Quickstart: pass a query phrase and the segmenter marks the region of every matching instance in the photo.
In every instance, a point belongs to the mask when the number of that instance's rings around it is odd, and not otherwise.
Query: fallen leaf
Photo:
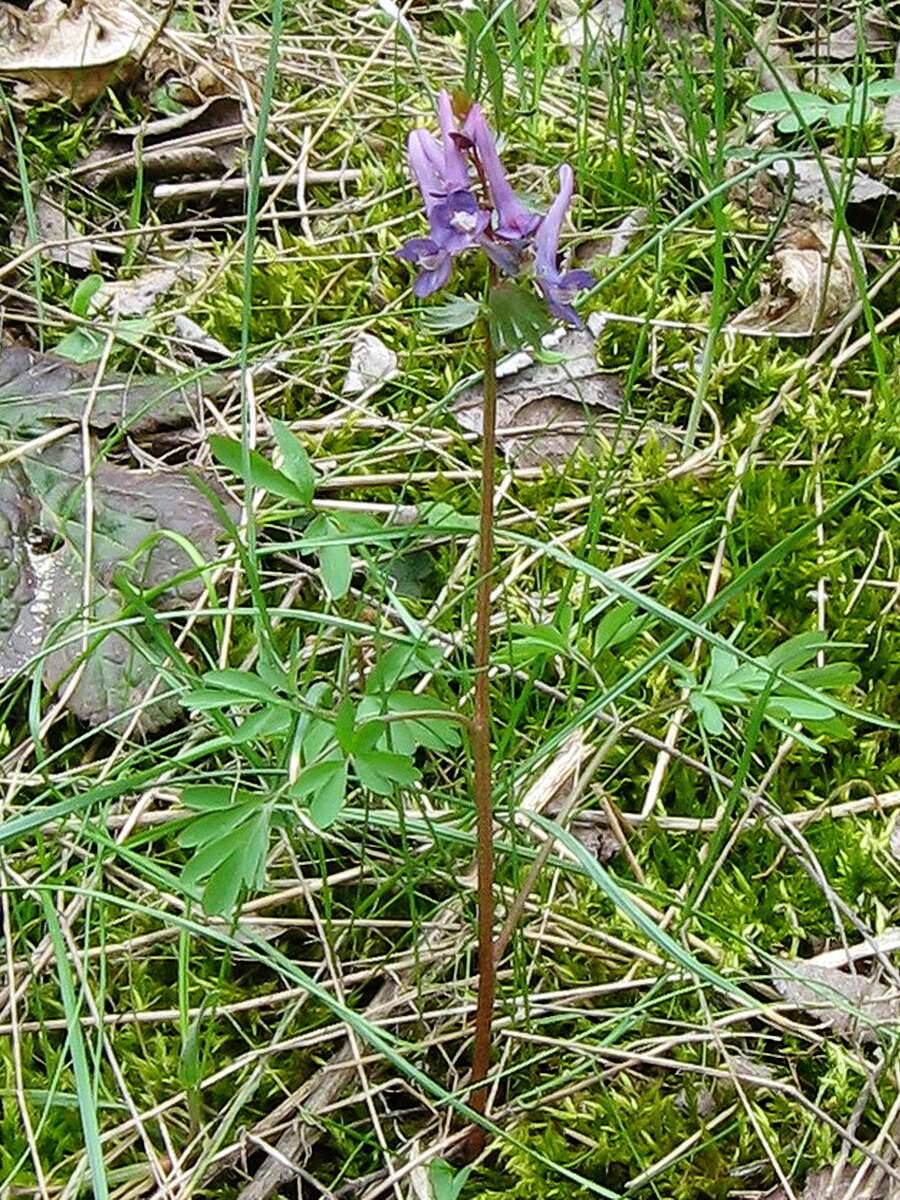
[[[779,962],[773,974],[773,986],[789,1004],[802,1009],[824,1026],[843,1036],[864,1042],[876,1041],[879,1026],[895,1024],[900,1016],[900,996],[896,990],[870,978],[799,960]]]
[[[182,357],[189,357],[192,362],[204,358],[227,359],[232,357],[233,352],[220,341],[208,333],[196,322],[183,314],[176,314],[173,320],[175,336],[177,340],[174,345],[174,349]],[[187,350],[187,354],[179,353]]]
[[[882,126],[885,132],[892,133],[896,136],[900,131],[900,94],[889,98],[882,111]],[[894,80],[900,78],[900,43],[898,43],[894,65],[893,76]]]
[[[126,0],[73,0],[68,6],[59,0],[37,0],[24,10],[11,3],[0,3],[0,75],[9,75],[21,81],[18,90],[19,98],[35,100],[67,98],[80,107],[89,103],[102,93],[111,82],[124,76],[150,44],[157,31],[156,23]]]
[[[746,66],[758,74],[759,88],[764,91],[796,90],[799,86],[799,81],[788,51],[776,38],[778,27],[776,15],[773,13],[760,22],[755,33],[753,46],[746,56]]]
[[[149,604],[196,600],[206,586],[197,565],[212,562],[222,533],[221,506],[229,508],[211,475],[183,470],[142,471],[94,457],[89,485],[85,482],[81,435],[67,434],[0,470],[0,681],[6,681],[36,661],[43,647],[42,678],[49,691],[59,687],[69,710],[86,722],[121,727],[130,708],[143,704],[134,728],[145,733],[170,721],[180,709],[176,699],[164,695],[143,703],[161,670],[160,653],[146,642],[138,625],[117,628],[121,610],[120,585],[141,592],[154,591]],[[9,434],[50,432],[54,422],[86,418],[94,429],[127,424],[133,432],[185,421],[190,412],[187,393],[175,382],[158,377],[131,380],[118,376],[94,390],[92,373],[17,345],[0,351],[0,429]],[[53,548],[41,554],[34,547],[47,542]]]
[[[372,395],[397,374],[397,355],[378,338],[367,332],[360,332],[354,339],[351,349],[349,366],[342,389],[342,394],[352,396],[364,393]]]
[[[218,178],[239,164],[245,137],[240,100],[232,96],[220,96],[209,100],[190,111],[132,127],[124,127],[109,134],[80,163],[74,173],[82,178],[87,187],[95,189],[111,181],[131,180],[136,176],[139,163],[144,178],[156,180],[192,176]]]
[[[827,173],[817,160],[778,159],[770,169],[793,202],[832,214],[835,207],[830,187],[844,206],[879,204],[894,206],[900,198],[900,194],[882,182],[858,170],[854,170],[848,191],[845,169],[835,161],[825,160]]]
[[[648,213],[646,208],[636,208],[626,215],[615,227],[599,237],[580,243],[573,252],[573,260],[579,265],[587,266],[599,258],[615,259],[621,257],[627,250],[634,238],[646,224]]]
[[[809,1173],[802,1191],[795,1193],[798,1200],[844,1200],[850,1194],[850,1187],[858,1172],[858,1167],[845,1164],[836,1174],[833,1167],[826,1167]],[[893,1186],[889,1178],[882,1175],[871,1183],[864,1182],[860,1188],[852,1191],[853,1200],[898,1200],[900,1190]],[[789,1200],[788,1194],[781,1186],[763,1196],[763,1200]],[[872,1167],[869,1172],[879,1176],[877,1168]]]
[[[144,316],[151,310],[157,300],[171,290],[182,275],[174,266],[147,270],[131,279],[103,282],[91,298],[88,309],[90,314],[107,314],[124,317]]]
[[[889,23],[882,14],[870,7],[864,7],[859,15],[831,30],[821,30],[805,42],[809,48],[801,56],[814,58],[817,63],[825,59],[833,61],[851,61],[859,54],[879,54],[893,45]]]
[[[33,201],[34,236],[29,236],[28,223],[24,208],[13,218],[9,233],[9,243],[12,249],[21,250],[34,243],[47,243],[42,253],[45,258],[69,267],[89,271],[93,264],[96,249],[110,250],[111,246],[107,244],[94,246],[90,241],[84,240],[83,232],[70,218],[64,206],[43,192]]]
[[[600,449],[599,435],[611,441],[619,434],[633,429],[633,423],[620,417],[623,397],[621,380],[615,372],[602,372],[596,364],[595,339],[588,330],[566,332],[555,351],[563,360],[557,364],[533,363],[517,373],[499,380],[497,402],[497,443],[505,455],[518,467],[545,464],[558,465],[568,460],[578,450],[590,456]],[[462,392],[453,402],[453,414],[464,429],[481,434],[483,393],[479,385]]]
[[[559,38],[575,55],[579,55],[586,46],[592,52],[606,43],[621,41],[626,25],[626,0],[599,0],[585,11],[584,6],[576,0],[559,0],[560,24]]]
[[[777,241],[768,276],[762,283],[758,300],[734,318],[728,327],[736,332],[755,332],[793,337],[810,335],[828,330],[852,307],[858,296],[851,258],[843,235],[838,235],[827,221],[809,215],[802,223],[788,224]]]
[[[134,433],[185,423],[191,416],[199,395],[197,388],[188,388],[176,380],[161,376],[118,375],[107,371],[101,386],[95,387],[95,371],[56,356],[42,353],[21,345],[0,348],[0,430],[19,433],[40,432],[46,421],[80,421],[89,403],[91,425],[98,430],[115,426],[126,427]],[[202,391],[210,395],[216,394],[225,384],[220,377],[211,377],[204,382]]]

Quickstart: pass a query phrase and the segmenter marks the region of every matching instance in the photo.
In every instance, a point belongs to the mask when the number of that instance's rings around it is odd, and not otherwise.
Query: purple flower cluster
[[[585,270],[561,271],[559,241],[563,222],[573,194],[574,176],[568,163],[560,167],[558,192],[543,218],[527,210],[517,198],[504,171],[492,133],[478,104],[471,105],[461,128],[457,128],[449,93],[441,90],[437,101],[440,141],[426,129],[414,129],[408,138],[408,156],[412,175],[422,195],[430,236],[410,239],[397,252],[398,257],[419,267],[413,289],[418,297],[426,297],[447,284],[455,256],[470,248],[481,248],[503,275],[518,275],[530,255],[533,259],[534,277],[553,316],[578,327],[582,324],[571,303],[577,292],[594,284],[592,275]],[[485,203],[480,203],[473,190],[468,158],[472,161],[486,194]]]

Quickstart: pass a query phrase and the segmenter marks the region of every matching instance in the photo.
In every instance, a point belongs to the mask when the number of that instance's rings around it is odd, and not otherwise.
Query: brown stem
[[[496,379],[496,355],[489,324],[484,320],[484,384],[480,512],[474,665],[475,670],[474,703],[471,738],[477,830],[476,848],[478,921],[478,991],[475,1022],[469,1106],[478,1113],[484,1115],[487,1097],[486,1077],[490,1065],[492,1021],[496,983],[496,969],[493,942],[494,908],[493,819],[491,766],[489,669],[492,572],[494,554],[493,533],[495,477]],[[474,1156],[484,1147],[484,1129],[474,1126],[466,1143],[469,1154]]]

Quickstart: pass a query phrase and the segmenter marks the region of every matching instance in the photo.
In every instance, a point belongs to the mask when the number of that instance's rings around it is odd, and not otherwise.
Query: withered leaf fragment
[[[24,445],[17,462],[0,468],[0,682],[39,662],[45,688],[58,691],[73,714],[86,721],[119,730],[129,723],[131,709],[140,708],[133,728],[145,733],[170,721],[180,708],[163,678],[159,652],[145,640],[140,622],[122,623],[122,588],[144,593],[153,605],[188,602],[200,596],[206,584],[198,565],[212,562],[223,531],[215,479],[192,469],[141,471],[105,460],[93,444],[89,445],[90,467],[86,477],[81,435],[74,432],[30,452]],[[10,437],[47,433],[60,421],[81,421],[86,411],[91,428],[102,430],[125,426],[136,432],[184,422],[190,411],[188,394],[177,382],[159,377],[112,377],[92,394],[92,373],[20,346],[0,352],[0,430]]]
[[[845,1037],[863,1042],[876,1041],[879,1026],[895,1025],[900,1015],[900,992],[871,978],[800,960],[786,961],[779,964],[773,973],[773,986],[786,1001],[802,1009],[822,1025]]]

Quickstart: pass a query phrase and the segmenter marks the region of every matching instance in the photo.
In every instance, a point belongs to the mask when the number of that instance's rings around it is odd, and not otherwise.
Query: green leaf
[[[324,782],[310,804],[309,808],[310,818],[321,829],[327,829],[338,817],[345,806],[347,783],[347,762],[340,762],[328,780]]]
[[[106,338],[93,329],[80,327],[72,330],[61,339],[54,348],[54,352],[59,356],[79,364],[84,364],[95,361],[101,357]]]
[[[550,321],[544,306],[534,293],[506,281],[491,289],[488,300],[488,314],[492,338],[497,346],[509,350],[517,350],[526,344],[539,348],[542,336],[550,329]]]
[[[193,818],[179,833],[177,839],[178,844],[185,848],[196,848],[218,840],[226,836],[239,825],[247,820],[256,809],[255,804],[252,808],[245,804],[234,804],[229,808],[220,808],[201,816]]]
[[[277,693],[254,673],[231,668],[217,670],[210,670],[201,677],[208,688],[221,690],[242,701],[249,699],[277,706],[284,706],[288,703],[285,698]]]
[[[182,698],[181,703],[185,708],[196,711],[213,711],[231,707],[241,701],[231,693],[224,692],[218,689],[203,689],[199,688],[186,693]]]
[[[481,303],[463,297],[451,296],[444,304],[427,308],[422,311],[420,317],[423,328],[429,333],[438,334],[450,332],[469,326],[477,319],[482,309]]]
[[[298,799],[312,798],[309,805],[310,817],[320,829],[324,829],[331,825],[340,813],[346,800],[347,778],[347,763],[343,757],[335,757],[305,768],[290,789],[291,794]]]
[[[812,630],[793,636],[769,653],[762,662],[785,673],[803,665],[832,644],[827,635],[817,630]]]
[[[255,740],[266,741],[287,733],[292,719],[290,711],[284,707],[264,709],[250,714],[241,723],[231,736],[235,745]]]
[[[339,704],[335,714],[333,728],[334,735],[344,752],[348,754],[352,753],[354,746],[354,740],[356,717],[356,705],[353,699],[347,695]]]
[[[798,670],[791,673],[790,679],[806,686],[820,690],[835,690],[853,686],[860,680],[861,672],[857,666],[849,662],[840,661],[820,667],[814,667]]]
[[[409,786],[420,777],[420,772],[406,757],[383,751],[373,750],[362,754],[354,755],[353,761],[354,769],[362,785],[378,795],[390,796],[400,787]]]
[[[182,831],[179,840],[185,845],[196,845],[195,853],[181,871],[181,882],[187,888],[193,888],[206,879],[202,900],[205,911],[211,914],[226,914],[232,910],[242,886],[257,888],[262,885],[270,822],[270,810],[268,804],[258,803],[239,805],[240,820],[234,821],[234,813],[219,812],[202,817]],[[196,825],[209,840],[198,841],[194,831]]]
[[[305,532],[305,540],[324,543],[316,547],[323,584],[330,597],[334,600],[342,599],[348,592],[352,577],[352,555],[346,540],[328,540],[346,538],[346,533],[331,517],[321,514],[310,523]]]
[[[858,124],[865,118],[864,106],[857,102],[852,113],[850,104],[844,103],[830,105],[825,114],[831,127],[837,129],[852,124]]]
[[[234,792],[233,788],[217,785],[194,785],[183,789],[181,793],[181,801],[184,806],[194,810],[205,811],[230,807],[234,802]]]
[[[458,1200],[472,1167],[467,1166],[457,1171],[447,1162],[440,1158],[433,1158],[428,1165],[428,1174],[434,1200]]]
[[[828,78],[828,83],[832,90],[845,97],[850,98],[854,93],[854,88],[843,72],[839,71],[835,71],[830,74]]]
[[[720,708],[712,699],[700,692],[693,692],[690,697],[690,705],[700,720],[706,732],[712,736],[718,736],[725,730],[724,717]]]
[[[305,450],[299,440],[285,423],[273,417],[271,423],[276,443],[284,461],[283,470],[296,487],[298,497],[307,507],[311,504],[315,489],[316,477]]]
[[[70,306],[73,315],[83,319],[88,316],[91,301],[104,282],[101,274],[93,273],[87,276],[79,283],[74,292]]]
[[[447,717],[436,716],[421,717],[412,715],[406,720],[377,721],[372,718],[389,714],[393,717],[405,713],[414,714],[426,711],[430,713],[446,708],[438,699],[426,693],[421,695],[401,690],[382,697],[366,696],[360,704],[356,714],[359,721],[366,721],[377,729],[380,748],[392,750],[396,754],[410,758],[420,747],[441,753],[461,745],[461,736],[451,709],[446,709]]]
[[[771,696],[767,705],[767,709],[780,716],[799,721],[822,721],[830,719],[834,715],[834,710],[823,703],[819,703],[799,696],[795,697],[779,694]]]
[[[385,691],[392,691],[398,682],[413,675],[422,675],[433,669],[443,656],[438,648],[422,643],[403,643],[393,645],[381,655],[367,677],[365,687],[366,694],[375,694]]]
[[[896,95],[900,95],[900,80],[896,79],[875,81],[868,86],[867,92],[868,96],[874,99],[880,99]]]
[[[242,885],[242,861],[241,850],[239,846],[233,849],[215,868],[210,874],[202,895],[202,906],[208,915],[224,915],[233,911]]]
[[[215,458],[224,466],[247,484],[282,498],[296,502],[304,507],[308,507],[308,501],[297,484],[284,473],[276,469],[264,456],[254,449],[248,451],[249,476],[244,477],[243,447],[240,441],[213,434],[209,439],[209,444]]]

